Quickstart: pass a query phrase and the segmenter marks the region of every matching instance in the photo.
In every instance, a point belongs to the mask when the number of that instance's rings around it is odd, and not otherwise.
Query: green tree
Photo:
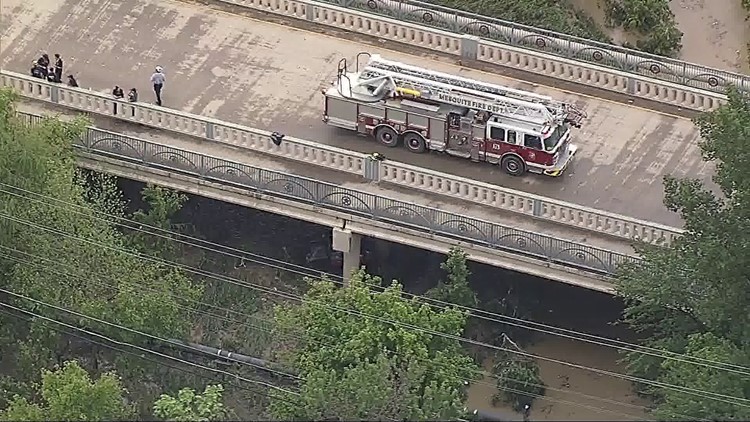
[[[703,139],[700,146],[705,159],[716,164],[714,181],[721,191],[716,192],[697,180],[665,178],[665,204],[670,210],[680,213],[684,221],[685,235],[668,247],[636,246],[644,261],[623,267],[618,282],[618,292],[626,301],[625,322],[646,335],[647,346],[697,357],[715,356],[719,362],[741,365],[750,355],[750,299],[747,291],[750,274],[750,178],[746,170],[750,167],[750,101],[746,95],[731,90],[728,104],[695,120]],[[627,360],[630,371],[637,376],[690,387],[705,386],[707,391],[741,397],[750,397],[750,379],[731,377],[727,372],[713,373],[695,364],[679,364],[639,353],[628,353]],[[658,403],[656,414],[668,419],[684,419],[685,416],[669,416],[682,411],[690,411],[689,417],[708,419],[745,419],[750,417],[746,408],[723,407],[718,415],[715,401],[705,395],[690,395],[667,389],[641,386],[641,391],[654,395]]]
[[[205,388],[203,394],[196,394],[195,390],[188,388],[183,388],[174,397],[163,393],[153,405],[154,415],[164,420],[171,421],[211,421],[222,420],[226,414],[222,399],[223,388],[222,385],[210,385]]]
[[[672,384],[688,386],[698,390],[718,392],[736,397],[747,398],[750,391],[750,386],[747,377],[726,371],[693,364],[689,362],[677,360],[668,360],[661,363],[665,373],[660,380]],[[682,394],[669,394],[664,396],[664,402],[656,409],[655,416],[660,420],[684,420],[684,415],[711,415],[711,420],[750,420],[750,409],[744,406],[715,400],[696,400],[694,396]],[[718,337],[711,333],[700,333],[689,335],[685,352],[690,356],[714,362],[723,362],[745,367],[750,366],[748,355],[731,342],[723,338]]]
[[[348,287],[338,289],[330,280],[313,281],[301,304],[290,307],[278,307],[275,314],[277,335],[288,340],[278,346],[278,350],[289,351],[278,358],[296,369],[302,378],[299,397],[288,393],[273,393],[269,412],[277,419],[296,420],[371,420],[375,419],[420,420],[438,420],[455,419],[463,414],[466,382],[476,378],[478,367],[463,351],[459,341],[391,323],[387,320],[453,336],[462,336],[467,315],[455,309],[437,310],[414,299],[406,299],[402,294],[402,286],[395,281],[382,292],[375,292],[372,287],[381,283],[380,278],[369,276],[363,270],[354,274]],[[358,313],[377,316],[373,318]]]
[[[89,374],[74,361],[68,361],[63,366],[53,371],[43,370],[41,387],[38,393],[40,400],[38,404],[16,395],[5,410],[0,413],[0,420],[17,421],[61,420],[76,421],[127,420],[133,416],[132,408],[125,404],[125,392],[117,376],[113,373],[105,373],[95,381],[90,378]]]
[[[500,2],[489,2],[481,0],[431,0],[430,3],[453,8],[491,17],[580,37],[606,42],[611,40],[594,21],[584,13],[576,10],[568,0],[508,0]]]
[[[172,221],[173,216],[179,211],[188,199],[186,195],[170,189],[148,184],[142,191],[142,199],[147,205],[147,210],[139,210],[134,213],[132,219],[136,222],[168,231],[173,231],[179,229]],[[172,239],[172,235],[162,231],[158,237],[135,229],[131,235],[137,247],[141,249],[160,253],[167,258],[173,258],[178,250],[177,244]]]
[[[117,203],[104,204],[101,200],[92,205],[91,198],[118,198],[117,194],[99,192],[93,196],[87,189],[77,169],[72,142],[84,129],[85,121],[63,122],[56,119],[47,119],[31,128],[24,126],[13,115],[14,94],[4,89],[0,94],[0,106],[6,119],[0,122],[0,182],[23,190],[3,187],[0,193],[1,232],[0,245],[4,247],[4,255],[11,254],[25,262],[3,260],[7,275],[3,286],[17,293],[133,328],[164,336],[179,336],[187,330],[190,319],[177,296],[193,299],[200,297],[201,289],[182,274],[169,267],[149,262],[132,254],[136,251],[127,247],[127,240],[114,223],[96,214],[103,209],[123,215],[124,209],[115,210]],[[129,340],[135,340],[123,332],[96,325],[99,329]],[[23,196],[8,194],[9,190]],[[33,193],[45,195],[33,197]]]
[[[467,254],[457,247],[452,247],[445,262],[441,263],[441,267],[447,274],[447,280],[439,282],[437,286],[429,290],[426,294],[427,297],[441,301],[472,308],[477,306],[477,296],[468,284],[468,279],[471,274],[468,268],[467,261]]]
[[[642,50],[654,54],[668,56],[675,56],[681,49],[682,32],[678,29],[674,14],[669,7],[669,0],[606,0],[605,12],[610,25],[621,26],[628,31],[634,31],[645,37],[637,42],[637,47]]]
[[[84,132],[87,121],[80,119],[64,122],[56,118],[48,118],[30,127],[16,117],[14,92],[3,88],[0,92],[0,275],[0,288],[63,308],[163,337],[183,337],[192,323],[191,305],[201,297],[202,288],[174,268],[151,262],[136,255],[136,250],[117,224],[98,214],[103,211],[120,216],[125,216],[124,203],[111,178],[100,176],[87,176],[77,169],[73,143]],[[3,362],[18,386],[28,388],[41,367],[48,367],[57,360],[85,354],[88,362],[97,363],[103,356],[97,347],[82,347],[37,321],[29,324],[0,315],[0,324],[8,327],[0,341]],[[2,301],[42,314],[99,332],[122,341],[143,344],[149,339],[144,336],[58,311],[7,295]],[[144,363],[139,359],[121,357],[117,371],[122,375]],[[31,348],[39,358],[27,359],[23,348]],[[128,381],[137,386],[139,379],[128,376]]]
[[[540,375],[537,363],[531,359],[527,357],[507,352],[499,352],[496,356],[493,368],[493,373],[497,379],[497,388],[499,391],[493,398],[493,402],[505,402],[511,405],[514,409],[518,410],[522,409],[524,404],[531,404],[536,398],[545,394],[545,387]]]

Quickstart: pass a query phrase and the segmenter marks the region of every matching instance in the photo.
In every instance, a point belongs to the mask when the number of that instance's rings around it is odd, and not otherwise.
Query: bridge
[[[631,255],[547,235],[496,222],[481,213],[454,212],[446,207],[438,208],[416,204],[410,199],[402,200],[386,196],[364,183],[355,181],[336,172],[328,172],[324,181],[246,164],[241,151],[224,152],[221,157],[206,155],[200,145],[177,142],[171,136],[152,141],[90,126],[86,133],[74,144],[82,167],[126,178],[173,188],[189,193],[291,217],[332,228],[334,249],[344,253],[344,275],[359,267],[361,237],[368,236],[438,252],[445,253],[453,246],[459,246],[470,254],[472,260],[608,293],[612,292],[611,277],[619,264],[634,259]],[[37,123],[43,116],[22,110],[19,114],[32,124]]]
[[[631,239],[667,243],[680,234],[678,219],[661,205],[661,179],[664,174],[688,175],[708,180],[713,170],[699,159],[698,134],[688,118],[694,111],[714,109],[726,99],[719,91],[728,83],[746,89],[747,77],[651,57],[640,57],[610,48],[612,55],[603,61],[604,47],[589,46],[586,54],[580,40],[568,39],[564,49],[559,33],[533,37],[522,27],[504,27],[502,22],[481,23],[474,27],[484,38],[466,34],[468,26],[456,23],[437,29],[392,19],[413,17],[413,12],[384,18],[382,9],[361,12],[362,5],[384,7],[388,2],[347,3],[348,9],[331,3],[233,0],[233,15],[181,2],[138,0],[124,4],[102,4],[76,9],[77,0],[24,3],[7,0],[22,19],[15,20],[4,33],[2,68],[24,70],[22,51],[39,51],[49,44],[46,28],[56,27],[59,39],[76,39],[59,49],[83,85],[106,92],[115,83],[136,87],[149,96],[148,79],[153,63],[168,64],[167,109],[143,104],[122,103],[90,90],[54,86],[8,71],[2,71],[2,86],[13,86],[27,98],[125,121],[158,129],[162,139],[141,151],[173,148],[172,158],[197,153],[194,163],[220,159],[229,162],[227,147],[242,147],[257,165],[260,153],[288,161],[280,167],[293,167],[288,160],[305,163],[305,169],[278,177],[331,180],[348,175],[347,185],[357,185],[357,192],[344,197],[368,196],[369,221],[378,220],[372,204],[399,200],[431,215],[445,214],[472,219],[470,224],[451,223],[462,229],[445,231],[445,221],[432,219],[408,244],[443,251],[458,239],[483,253],[471,251],[474,259],[500,266],[518,265],[531,243],[546,251],[530,258],[534,263],[515,269],[601,290],[610,289],[606,277],[632,253]],[[320,124],[319,88],[334,78],[336,60],[366,50],[417,65],[429,60],[430,67],[570,100],[589,112],[589,124],[577,134],[583,152],[567,176],[555,181],[534,178],[510,179],[493,168],[432,155],[413,155],[358,139]],[[336,221],[319,222],[338,229],[335,238],[354,248],[358,234],[375,232],[339,213]],[[197,188],[227,197],[230,186],[206,176],[207,169],[199,166],[190,171]],[[522,71],[525,79],[544,81],[551,86],[571,87],[588,95],[482,72],[475,68]],[[268,128],[306,139],[288,137],[278,148],[268,140]],[[153,179],[157,167],[165,177],[164,164],[142,163],[137,172]],[[520,231],[512,246],[496,241],[501,230]],[[295,18],[281,26],[237,15],[241,13],[273,20],[283,16]],[[335,31],[336,39],[314,32],[289,29],[291,25]],[[364,154],[375,151],[385,153],[390,160],[375,163]],[[497,43],[499,28],[507,32],[512,45]],[[375,36],[385,48],[362,45]],[[194,139],[181,150],[178,138],[185,135]],[[485,225],[492,229],[476,230],[482,241],[466,232]],[[255,166],[252,174],[268,170],[268,166]],[[445,57],[460,59],[459,66],[445,61]],[[559,259],[561,249],[575,258]],[[520,44],[535,39],[531,50]],[[453,22],[465,22],[466,16],[455,16]],[[101,163],[106,154],[88,160]],[[208,139],[211,143],[195,143],[195,138]],[[547,52],[552,39],[558,46]],[[318,176],[325,170],[338,173]],[[497,258],[509,251],[512,257]]]

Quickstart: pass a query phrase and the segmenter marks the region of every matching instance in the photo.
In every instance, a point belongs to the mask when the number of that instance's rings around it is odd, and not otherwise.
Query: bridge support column
[[[332,245],[332,249],[343,253],[343,279],[346,286],[349,283],[352,273],[359,269],[360,265],[361,245],[361,235],[345,229],[333,228]]]

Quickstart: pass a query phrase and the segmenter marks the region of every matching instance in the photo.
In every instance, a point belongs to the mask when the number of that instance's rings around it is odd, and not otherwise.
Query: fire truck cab
[[[556,101],[550,97],[442,73],[383,59],[379,56],[359,53],[355,71],[349,71],[345,58],[339,62],[336,79],[329,88],[323,90],[325,100],[324,123],[371,136],[386,146],[395,147],[401,144],[410,151],[417,153],[433,150],[468,159],[476,162],[483,161],[498,165],[507,173],[516,176],[529,172],[558,176],[567,168],[578,148],[571,143],[571,127],[580,127],[586,113],[569,104]],[[370,59],[360,72],[359,65],[363,54]]]

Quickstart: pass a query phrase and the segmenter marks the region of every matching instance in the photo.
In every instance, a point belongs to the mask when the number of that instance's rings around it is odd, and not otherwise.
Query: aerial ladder
[[[356,71],[353,78],[348,75],[345,60],[340,61],[338,72],[340,85],[347,79],[349,93],[370,96],[376,101],[390,97],[401,96],[418,98],[441,103],[447,103],[488,112],[493,114],[531,122],[547,126],[556,126],[567,122],[579,129],[586,116],[585,112],[571,104],[558,101],[546,96],[425,69],[384,59],[378,55],[371,55],[363,53],[371,57],[360,73]]]

